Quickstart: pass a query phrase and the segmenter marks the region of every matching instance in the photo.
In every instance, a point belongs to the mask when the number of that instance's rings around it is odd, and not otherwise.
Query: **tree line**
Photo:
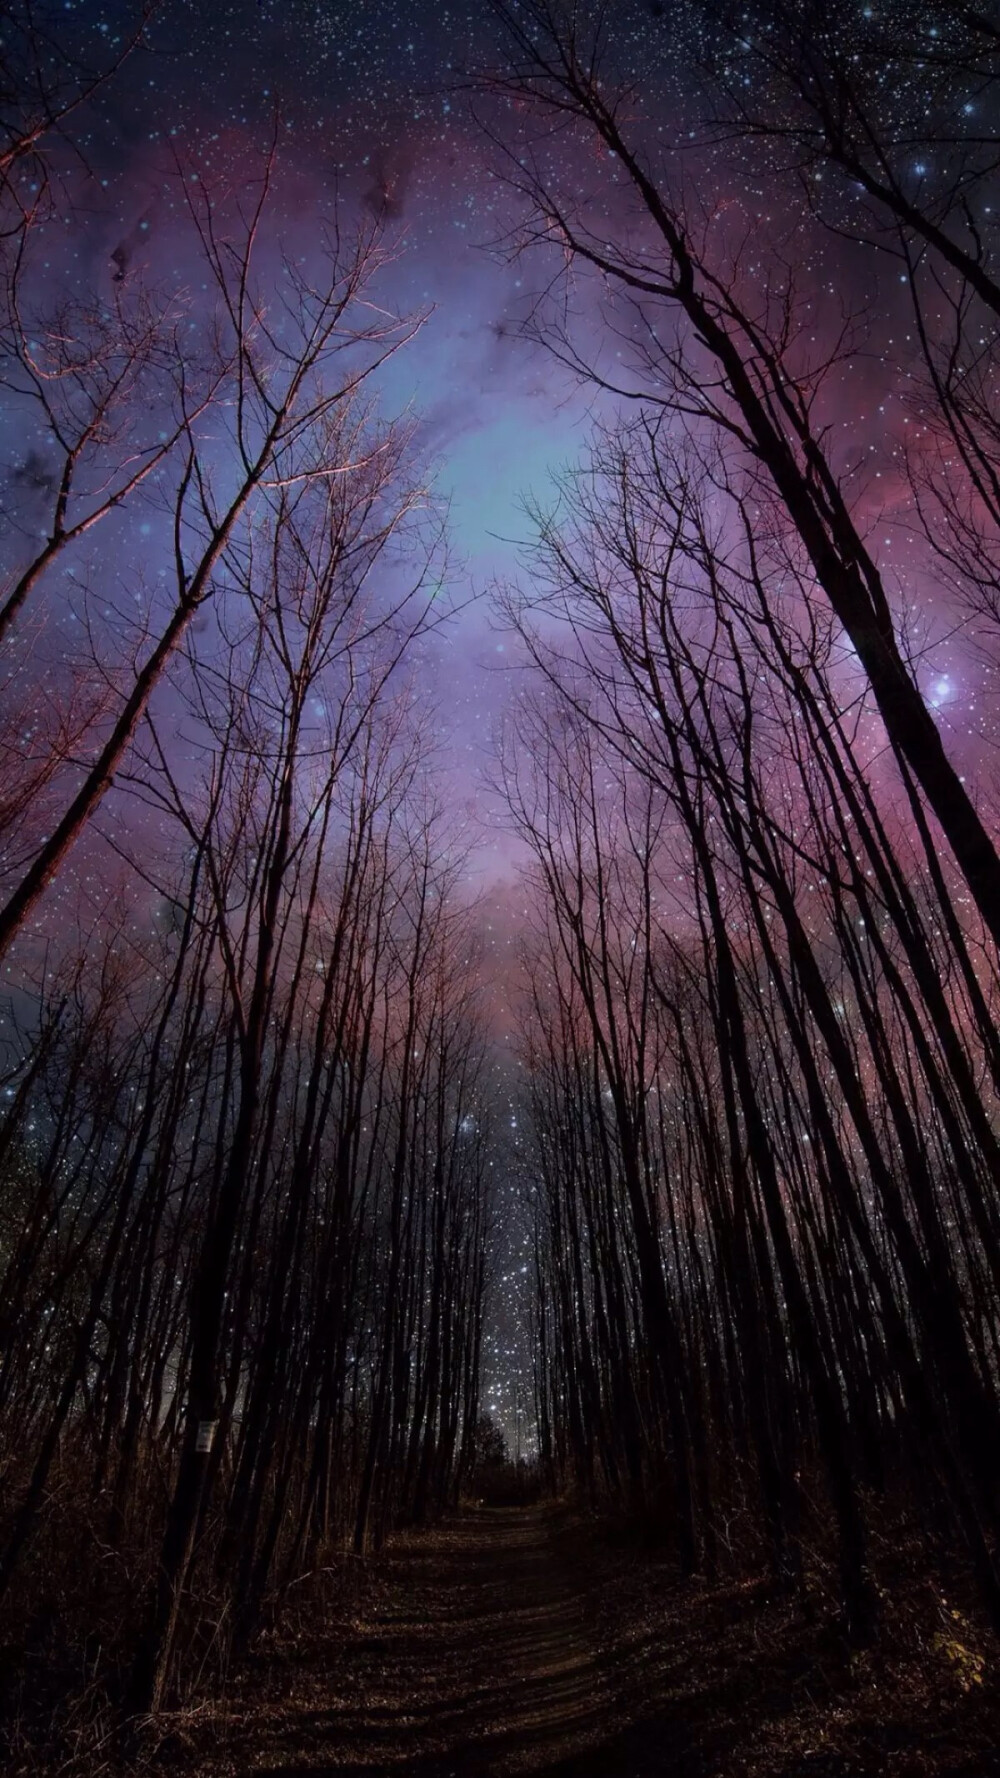
[[[547,295],[529,325],[563,361],[619,405],[549,510],[536,503],[536,544],[501,604],[534,672],[505,737],[501,777],[515,824],[531,850],[538,909],[523,1045],[538,1178],[531,1200],[537,1233],[536,1392],[542,1456],[552,1478],[669,1532],[683,1572],[713,1572],[739,1537],[759,1540],[776,1576],[799,1583],[807,1544],[833,1525],[844,1622],[861,1639],[877,1621],[871,1527],[886,1505],[967,1552],[993,1620],[1000,1620],[997,1320],[997,960],[1000,872],[988,770],[972,776],[932,704],[933,646],[957,612],[985,662],[995,661],[997,290],[993,209],[998,36],[989,19],[955,6],[934,13],[762,3],[726,17],[658,11],[642,69],[622,16],[530,1],[495,7],[506,50],[473,99],[519,209],[509,248],[544,263]],[[888,481],[901,568],[881,544]],[[672,51],[689,84],[664,105]]]
[[[11,537],[0,618],[6,719],[0,943],[12,985],[3,1046],[0,1405],[0,1592],[30,1645],[36,1619],[65,1608],[60,1560],[99,1603],[108,1553],[129,1576],[115,1648],[119,1695],[135,1711],[155,1709],[184,1690],[212,1639],[244,1647],[282,1590],[345,1546],[363,1555],[401,1521],[419,1521],[453,1503],[473,1461],[492,1228],[485,1034],[474,918],[461,887],[464,842],[433,791],[432,718],[418,675],[447,565],[410,425],[383,420],[373,392],[379,370],[420,328],[386,302],[380,282],[393,256],[380,227],[329,206],[307,255],[289,244],[280,215],[289,176],[276,133],[254,168],[211,168],[196,145],[166,168],[162,198],[184,279],[157,282],[120,247],[94,290],[59,259],[63,215],[88,187],[69,122],[142,46],[142,31],[103,54],[47,32],[32,9],[14,7],[5,43],[8,138],[3,159],[2,384],[24,448],[7,470]]]

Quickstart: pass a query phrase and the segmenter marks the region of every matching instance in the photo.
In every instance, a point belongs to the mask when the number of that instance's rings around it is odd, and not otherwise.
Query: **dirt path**
[[[343,1778],[380,1772],[416,1778],[443,1778],[576,1770],[576,1756],[600,1739],[610,1706],[588,1614],[587,1577],[565,1539],[563,1521],[545,1509],[471,1510],[447,1526],[400,1544],[387,1561],[380,1595],[331,1669],[320,1670],[312,1653],[274,1706],[254,1712],[253,1746],[229,1747],[236,1769],[285,1774],[320,1771]]]
[[[325,1774],[332,1778],[773,1778],[1000,1778],[1000,1657],[995,1639],[950,1603],[946,1612],[924,1574],[919,1547],[885,1577],[886,1632],[877,1649],[851,1652],[820,1593],[808,1613],[763,1575],[680,1584],[667,1555],[613,1546],[567,1514],[544,1508],[470,1511],[439,1528],[402,1537],[362,1571],[353,1610],[342,1572],[332,1590],[329,1618],[320,1599],[304,1600],[273,1638],[264,1637],[218,1707],[181,1714],[152,1762],[155,1772],[210,1778]],[[970,1648],[990,1683],[969,1680]]]

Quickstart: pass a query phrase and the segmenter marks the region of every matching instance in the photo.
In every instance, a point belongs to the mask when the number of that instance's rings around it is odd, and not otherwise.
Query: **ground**
[[[765,1578],[681,1585],[663,1555],[611,1542],[567,1510],[545,1506],[508,1509],[471,1508],[441,1527],[400,1537],[358,1580],[348,1616],[301,1606],[233,1678],[225,1704],[167,1718],[143,1755],[157,1770],[224,1778],[245,1774],[328,1774],[330,1778],[497,1778],[518,1773],[560,1778],[899,1778],[1000,1778],[1000,1715],[996,1641],[975,1619],[974,1607],[951,1605],[938,1585],[907,1570],[884,1596],[885,1630],[874,1650],[851,1652],[819,1595],[813,1609],[772,1590]]]

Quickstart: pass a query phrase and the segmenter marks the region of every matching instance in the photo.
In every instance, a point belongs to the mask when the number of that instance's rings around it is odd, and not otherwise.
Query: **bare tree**
[[[332,224],[312,274],[287,260],[280,312],[274,315],[259,282],[276,160],[270,154],[249,208],[237,207],[228,229],[201,184],[186,187],[191,221],[216,308],[205,324],[216,362],[210,376],[212,401],[183,409],[171,435],[179,450],[169,513],[173,569],[172,601],[161,615],[98,751],[77,770],[77,788],[0,912],[0,951],[8,947],[105,795],[122,763],[163,674],[195,618],[224,581],[226,552],[247,546],[248,529],[265,517],[281,492],[351,474],[357,464],[335,454],[347,436],[339,420],[358,388],[417,328],[374,306],[367,289],[386,256],[372,227],[345,241]],[[363,448],[376,455],[383,447],[375,439]],[[226,441],[220,468],[219,422]],[[137,471],[124,477],[123,488],[131,490]],[[74,464],[73,448],[67,446],[65,464]]]
[[[571,1257],[589,1223],[604,1289],[612,1289],[620,1233],[599,1232],[577,1152],[580,1095],[600,1130],[618,1102],[622,1056],[636,1056],[630,1125],[643,1179],[662,1178],[664,1198],[648,1233],[630,1205],[627,1242],[635,1278],[655,1270],[679,1328],[674,1352],[697,1477],[695,1523],[710,1521],[718,1507],[705,1416],[752,1451],[777,1571],[797,1574],[802,1455],[816,1448],[839,1527],[842,1592],[852,1633],[866,1635],[874,1612],[859,1478],[886,1437],[886,1414],[905,1413],[974,1556],[990,1609],[997,1611],[995,1464],[1000,1427],[993,1361],[996,1133],[963,954],[971,937],[940,874],[915,895],[907,835],[890,833],[893,786],[866,756],[865,708],[844,695],[858,668],[837,657],[835,628],[796,584],[781,535],[762,530],[756,508],[717,455],[679,459],[676,438],[641,424],[604,438],[591,468],[566,485],[561,523],[546,521],[525,593],[506,604],[549,691],[507,769],[511,808],[536,854],[556,936],[550,965],[566,1015],[541,1053],[541,1159],[555,1249],[545,1286],[548,1349],[562,1369],[546,1395],[571,1403],[565,1434],[582,1473],[596,1418],[587,1349],[603,1353],[607,1336],[573,1325],[598,1288],[573,1280]],[[662,1056],[682,1080],[679,1108],[664,1118]],[[618,1408],[614,1436],[626,1461],[626,1410]],[[710,1079],[719,1113],[697,1113]],[[571,1034],[581,1019],[594,1060]],[[649,1303],[636,1304],[652,1346]],[[719,1316],[730,1343],[716,1346]]]
[[[61,147],[79,153],[70,128],[75,117],[115,76],[142,42],[156,4],[144,5],[121,33],[112,37],[86,27],[75,32],[63,12],[23,0],[4,0],[0,78],[0,230],[5,238],[19,240],[30,223],[43,213],[51,175],[54,151]]]
[[[850,262],[874,284],[892,331],[877,342],[895,363],[898,382],[913,386],[904,425],[894,428],[894,448],[906,451],[910,482],[925,541],[947,569],[954,593],[995,626],[1000,522],[1000,445],[991,390],[996,375],[1000,282],[997,276],[997,219],[993,196],[1000,148],[991,111],[1000,47],[993,21],[965,6],[946,7],[934,20],[914,10],[894,17],[891,32],[874,11],[858,20],[823,18],[815,7],[778,4],[726,19],[711,72],[725,115],[718,132],[762,157],[762,174],[808,211],[819,246],[824,233],[849,244]]]
[[[726,443],[762,507],[776,512],[799,553],[800,565],[824,596],[861,662],[887,735],[939,823],[990,934],[1000,940],[1000,861],[988,830],[950,758],[907,660],[882,575],[825,444],[815,407],[824,364],[816,362],[796,300],[791,269],[779,255],[773,275],[749,273],[747,245],[723,235],[716,250],[706,219],[685,195],[685,161],[650,145],[636,116],[634,96],[613,81],[608,33],[543,0],[523,7],[494,7],[509,48],[507,66],[484,83],[508,125],[513,105],[526,122],[515,145],[500,137],[500,125],[487,123],[501,156],[501,175],[524,204],[523,244],[559,254],[565,271],[589,267],[615,293],[639,386],[605,374],[600,380],[664,413],[685,417]],[[569,144],[596,145],[610,170],[598,220],[560,170]],[[592,376],[565,329],[556,327],[555,347]]]

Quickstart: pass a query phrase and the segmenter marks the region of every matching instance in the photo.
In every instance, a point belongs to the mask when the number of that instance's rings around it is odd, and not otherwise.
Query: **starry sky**
[[[518,333],[530,300],[523,269],[491,251],[506,223],[500,194],[470,121],[448,83],[484,51],[485,9],[472,0],[451,9],[366,0],[360,4],[248,1],[208,8],[183,0],[166,0],[140,49],[93,109],[84,151],[100,185],[85,226],[62,243],[71,279],[110,284],[119,268],[156,279],[187,276],[184,239],[170,192],[175,150],[213,176],[238,182],[241,164],[252,177],[278,113],[282,234],[308,253],[311,220],[334,195],[348,215],[381,214],[398,254],[379,291],[402,312],[427,316],[416,341],[379,378],[378,398],[386,415],[413,415],[436,501],[448,511],[449,585],[456,613],[422,665],[438,708],[439,772],[471,820],[470,887],[487,889],[510,877],[518,852],[481,777],[496,720],[509,693],[508,644],[490,616],[490,584],[514,571],[527,524],[521,502],[545,489],[553,472],[577,459],[583,447],[594,399]],[[129,12],[91,4],[79,10],[110,37],[125,29]]]
[[[124,270],[162,285],[190,280],[192,260],[176,204],[175,154],[210,179],[253,177],[277,115],[281,174],[281,229],[307,255],[318,211],[335,200],[348,213],[381,215],[399,252],[381,287],[399,311],[427,316],[417,339],[386,368],[378,393],[386,413],[414,415],[435,496],[449,512],[450,590],[457,612],[421,664],[437,713],[441,779],[473,825],[469,887],[493,891],[514,874],[521,854],[484,779],[497,720],[516,689],[518,669],[489,604],[492,585],[518,571],[519,543],[531,533],[523,502],[549,503],[555,476],[582,457],[592,420],[609,416],[608,403],[524,335],[543,272],[501,250],[512,223],[511,204],[462,92],[462,74],[497,59],[497,37],[486,0],[460,0],[445,6],[362,0],[232,0],[206,8],[192,0],[161,0],[139,47],[76,128],[86,166],[67,170],[68,213],[50,229],[52,261],[69,289],[109,293]],[[863,350],[840,366],[826,394],[839,466],[867,473],[867,511],[900,608],[911,610],[925,693],[971,770],[994,735],[991,666],[962,647],[953,615],[912,534],[899,452],[915,417],[906,411],[908,334],[905,296],[842,240],[815,231],[802,275],[813,282],[819,336],[837,324],[845,299],[880,312]],[[698,85],[703,31],[684,1],[618,0],[605,14],[614,65],[637,85],[641,128],[697,138],[698,176],[712,186],[704,197],[720,216],[781,229],[766,176],[744,149],[707,154]],[[137,16],[125,1],[65,0],[65,30],[92,57],[122,41]],[[591,210],[615,203],[614,182],[586,169]],[[4,451],[10,464],[24,455],[14,415]],[[597,314],[581,325],[584,348],[600,339]],[[148,552],[162,546],[153,527]]]
[[[524,333],[537,291],[536,270],[501,249],[511,224],[510,204],[462,94],[461,73],[491,60],[496,46],[486,0],[216,0],[161,0],[141,46],[81,121],[81,164],[67,165],[65,214],[48,228],[52,272],[72,290],[109,292],[122,272],[183,286],[192,267],[171,185],[176,157],[238,187],[242,167],[253,173],[277,117],[283,232],[307,254],[320,209],[335,200],[352,213],[381,215],[399,251],[384,278],[387,298],[402,311],[428,316],[417,338],[380,376],[379,398],[388,414],[412,413],[436,497],[449,511],[451,620],[420,656],[440,741],[438,768],[447,796],[470,817],[469,889],[484,896],[487,943],[497,964],[497,1045],[508,1051],[513,1027],[502,987],[523,911],[516,875],[522,856],[488,781],[493,731],[519,684],[515,650],[491,611],[490,588],[519,571],[519,546],[531,532],[524,500],[547,504],[559,473],[580,459],[594,418],[608,418],[610,406]],[[865,348],[841,363],[826,392],[835,462],[865,477],[866,516],[899,609],[910,612],[922,683],[956,760],[993,793],[996,730],[993,664],[963,629],[913,529],[900,465],[906,427],[920,426],[908,402],[910,340],[904,294],[841,239],[816,234],[815,256],[799,269],[812,286],[819,336],[850,303],[868,310]],[[697,31],[684,1],[616,0],[606,14],[617,67],[640,80],[643,129],[700,130]],[[713,185],[705,200],[741,224],[781,230],[760,162],[736,149],[703,158]],[[120,42],[136,13],[118,0],[65,0],[66,32],[88,46]],[[512,1108],[495,1165],[511,1179],[519,1166],[513,1067],[504,1055],[497,1066]],[[25,441],[9,411],[0,449],[8,475],[25,461]],[[615,202],[613,171],[587,169],[593,214]],[[525,1237],[516,1230],[503,1266],[515,1293],[528,1262]],[[600,340],[597,313],[582,316],[583,345]],[[162,544],[154,526],[147,539],[151,558]]]

